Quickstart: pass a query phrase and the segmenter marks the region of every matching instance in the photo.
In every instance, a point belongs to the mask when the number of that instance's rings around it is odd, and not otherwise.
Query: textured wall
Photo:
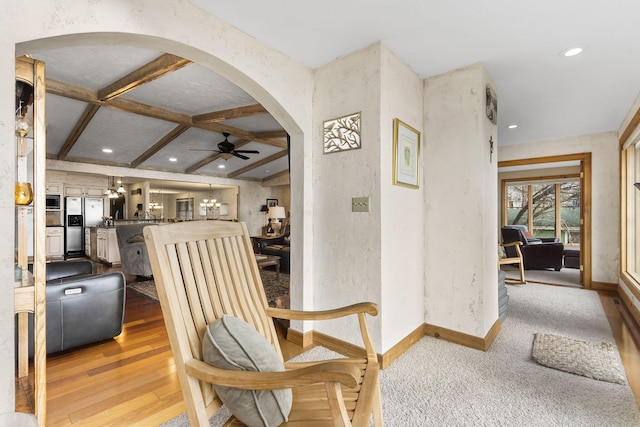
[[[425,321],[430,324],[483,338],[497,318],[497,189],[497,158],[490,159],[489,137],[497,141],[497,128],[487,120],[485,113],[485,85],[491,81],[482,65],[475,65],[425,80],[425,139],[426,145],[425,168],[426,268]]]
[[[122,0],[86,2],[79,0],[33,0],[29,6],[29,24],[25,25],[23,4],[14,2],[4,5],[0,20],[3,33],[0,43],[0,95],[0,139],[5,155],[0,158],[0,201],[0,221],[8,225],[14,222],[13,191],[14,172],[13,139],[14,114],[13,109],[15,56],[39,50],[65,46],[74,43],[121,43],[170,52],[190,59],[206,67],[210,67],[239,85],[267,108],[292,136],[292,144],[296,145],[295,154],[303,158],[310,142],[305,140],[304,134],[310,135],[312,75],[310,70],[280,53],[197,8],[188,1],[156,0]],[[13,318],[12,314],[13,288],[4,285],[0,290],[0,362],[5,368],[0,371],[0,412],[14,411]],[[0,276],[9,284],[13,273],[13,233],[9,232],[0,235]],[[311,178],[298,168],[292,168],[292,176],[296,183],[292,185],[293,200],[304,204],[303,189]],[[258,212],[254,213],[254,204],[262,203],[268,193],[251,199],[241,205],[248,215],[255,216],[257,223],[262,222]],[[300,235],[295,242],[302,247],[306,244]],[[299,223],[303,224],[303,214],[298,205],[293,207],[300,210]],[[294,267],[294,275],[303,273],[299,267]]]

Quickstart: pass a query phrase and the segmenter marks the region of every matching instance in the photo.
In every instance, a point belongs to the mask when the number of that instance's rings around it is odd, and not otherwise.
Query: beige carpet
[[[527,282],[559,285],[575,287],[583,287],[580,283],[580,272],[578,269],[564,268],[560,271],[556,271],[552,269],[546,270],[525,270],[525,278]],[[509,265],[505,265],[500,268],[505,271],[507,279],[516,280],[520,280],[519,270],[515,267]]]
[[[289,284],[290,278],[289,274],[284,273],[280,273],[280,278],[278,279],[276,272],[264,268],[261,272],[261,276],[268,302],[271,307],[275,307],[275,299],[280,296],[288,295],[289,291]],[[158,296],[154,281],[151,279],[128,284],[128,288],[146,297],[158,302]]]
[[[524,286],[509,286],[509,314],[502,325],[502,330],[488,351],[480,351],[431,337],[424,337],[381,373],[381,385],[384,422],[386,426],[519,426],[538,427],[561,426],[640,426],[640,412],[629,385],[599,381],[541,366],[533,360],[531,355],[534,335],[539,332],[556,334],[587,341],[608,342],[615,348],[614,339],[597,292],[566,287],[529,284]],[[331,356],[331,352],[321,347],[316,347],[300,357],[306,360],[323,359]],[[183,414],[163,424],[163,427],[188,427],[187,415]],[[209,426],[222,426],[225,414],[213,416]]]

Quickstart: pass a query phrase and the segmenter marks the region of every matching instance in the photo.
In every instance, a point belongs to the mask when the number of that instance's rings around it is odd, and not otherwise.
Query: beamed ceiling
[[[135,170],[152,170],[253,180],[266,180],[288,173],[287,133],[266,109],[240,88],[218,74],[188,60],[171,54],[126,46],[78,46],[39,52],[31,56],[46,63],[46,86],[47,156],[51,159],[132,168],[130,176],[136,176]],[[239,156],[220,154],[217,144],[225,140],[224,132],[229,134],[228,141],[235,145],[235,150],[250,151]]]

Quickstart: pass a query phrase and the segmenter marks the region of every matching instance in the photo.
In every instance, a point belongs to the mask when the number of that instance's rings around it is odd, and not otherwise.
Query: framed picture
[[[396,118],[394,122],[393,153],[393,184],[414,188],[419,188],[419,171],[420,149],[420,132]]]
[[[267,208],[272,207],[278,206],[278,199],[267,199]]]

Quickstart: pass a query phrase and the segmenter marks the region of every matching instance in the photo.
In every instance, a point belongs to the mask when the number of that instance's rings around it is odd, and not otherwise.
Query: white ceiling
[[[627,0],[613,2],[568,0],[527,2],[512,0],[438,1],[326,0],[322,2],[302,2],[291,0],[224,2],[192,0],[198,6],[312,68],[317,68],[339,57],[379,41],[384,43],[424,78],[479,62],[484,64],[495,83],[498,94],[498,144],[509,145],[617,130],[640,90],[640,26],[640,2]],[[100,107],[64,159],[126,167],[175,128],[175,122],[125,112],[119,109]],[[227,80],[197,64],[190,64],[121,95],[120,99],[145,104],[187,116],[193,116],[257,103],[247,93]],[[165,53],[130,46],[92,45],[33,52],[33,56],[46,62],[47,78],[94,91],[100,90]],[[182,173],[212,153],[223,137],[221,133],[190,126],[184,133],[141,163],[138,168]],[[284,149],[286,142],[281,136],[280,148],[255,138],[239,149],[259,150],[246,161],[234,157],[226,161],[220,158],[189,173],[261,180],[288,170],[288,156],[269,161],[265,160]],[[50,93],[47,97],[47,149],[49,157],[57,158],[90,103]],[[269,113],[218,122],[244,133],[258,134],[284,130]],[[584,53],[572,58],[562,56],[561,51],[574,46],[584,47]],[[101,148],[112,148],[113,154],[104,154]],[[506,129],[512,123],[519,124],[515,130]],[[231,143],[242,139],[232,133]],[[254,169],[246,170],[250,164],[260,164]]]
[[[478,62],[483,63],[497,86],[499,104],[499,145],[516,144],[618,130],[640,89],[640,2],[633,0],[604,1],[600,0],[437,0],[328,0],[313,2],[293,0],[261,0],[227,1],[192,0],[193,3],[310,67],[317,68],[339,57],[379,41],[383,42],[424,78],[436,75]],[[562,57],[561,52],[573,46],[582,46],[585,52],[573,58]],[[517,129],[511,131],[505,127],[513,123],[519,124]]]

